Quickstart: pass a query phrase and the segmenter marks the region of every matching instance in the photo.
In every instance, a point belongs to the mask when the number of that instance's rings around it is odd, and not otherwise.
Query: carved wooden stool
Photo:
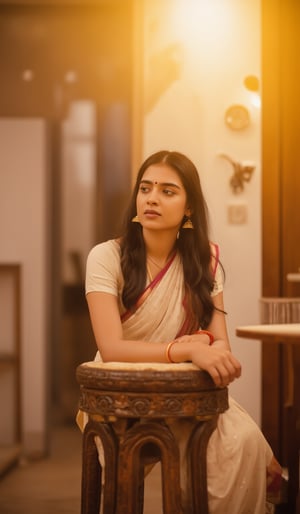
[[[206,450],[209,438],[216,426],[218,414],[228,409],[228,388],[217,388],[208,374],[190,363],[174,364],[137,364],[88,362],[82,364],[77,368],[76,375],[80,388],[79,409],[89,416],[83,435],[82,484],[81,514],[98,514],[102,503],[103,514],[143,514],[143,504],[144,467],[149,461],[148,457],[153,455],[162,463],[162,497],[164,514],[182,514],[181,502],[179,448],[168,421],[180,418],[192,418],[197,421],[189,439],[187,452],[189,484],[188,499],[191,506],[188,514],[208,514],[207,480],[206,475]],[[100,467],[95,439],[96,435],[100,438],[103,448],[105,467]],[[102,472],[104,476],[104,485],[101,487]]]

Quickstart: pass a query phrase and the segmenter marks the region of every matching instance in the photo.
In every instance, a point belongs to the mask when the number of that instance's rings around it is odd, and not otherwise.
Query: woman
[[[217,386],[227,386],[241,375],[241,365],[231,352],[227,331],[223,301],[223,278],[218,256],[218,247],[209,241],[206,203],[204,199],[197,170],[187,157],[177,152],[161,151],[149,157],[140,168],[126,218],[123,236],[118,240],[111,240],[96,246],[90,252],[87,263],[86,294],[93,329],[99,352],[97,358],[104,361],[135,362],[192,362],[209,373]],[[281,468],[256,424],[231,397],[230,407],[219,419],[217,428],[210,438],[207,459],[209,506],[211,514],[264,514],[266,510],[266,488],[278,489],[281,481]],[[193,422],[181,421],[172,424],[171,429],[180,442],[181,453],[183,501],[186,487],[185,460],[185,447]],[[188,513],[188,504],[183,507]]]

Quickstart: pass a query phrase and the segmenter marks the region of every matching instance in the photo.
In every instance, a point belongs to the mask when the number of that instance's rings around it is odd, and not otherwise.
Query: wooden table
[[[281,385],[281,394],[279,399],[281,416],[281,455],[279,456],[282,465],[287,467],[289,471],[288,503],[277,508],[276,512],[288,514],[300,514],[300,506],[297,507],[297,498],[299,487],[299,462],[300,438],[298,422],[300,415],[299,409],[300,401],[300,370],[296,368],[296,364],[293,351],[296,344],[300,344],[300,323],[293,323],[291,324],[266,324],[242,326],[236,328],[236,335],[243,338],[261,340],[263,344],[274,343],[280,343],[284,350],[283,354],[282,371],[283,382]]]
[[[300,272],[296,273],[288,273],[287,276],[287,280],[290,282],[300,282]]]

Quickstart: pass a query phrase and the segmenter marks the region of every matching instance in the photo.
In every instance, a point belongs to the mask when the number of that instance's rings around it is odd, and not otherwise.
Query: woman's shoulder
[[[115,239],[110,239],[103,242],[97,243],[91,250],[91,252],[95,252],[108,251],[119,251],[120,247],[120,245],[119,240]]]
[[[116,240],[108,240],[94,246],[89,253],[86,266],[86,277],[85,284],[86,294],[92,292],[105,292],[118,296],[119,285],[121,284],[120,253],[120,246]]]
[[[120,254],[120,246],[118,240],[114,239],[112,239],[97,244],[91,249],[88,255],[88,260],[92,259],[95,260],[101,259],[101,260],[106,257],[109,258],[113,257],[118,258],[119,258]]]

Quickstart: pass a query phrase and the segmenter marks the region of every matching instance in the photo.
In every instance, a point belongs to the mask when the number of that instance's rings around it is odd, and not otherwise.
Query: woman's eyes
[[[140,186],[140,190],[142,193],[146,193],[149,192],[150,188],[147,186]]]
[[[175,195],[175,193],[174,191],[170,189],[165,188],[161,190],[163,194],[165,194],[167,196],[171,196]],[[151,187],[149,186],[141,185],[139,189],[141,193],[147,193],[151,191]]]

